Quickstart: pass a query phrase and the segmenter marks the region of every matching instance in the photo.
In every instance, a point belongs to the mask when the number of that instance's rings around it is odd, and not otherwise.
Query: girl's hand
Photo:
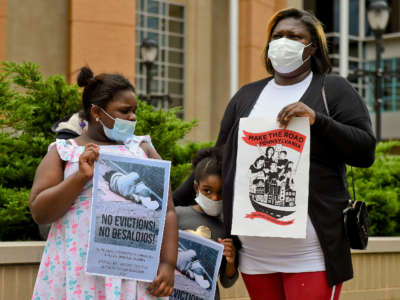
[[[91,179],[93,176],[94,166],[94,162],[98,159],[99,153],[99,146],[95,144],[91,143],[90,143],[85,146],[85,150],[83,154],[80,156],[79,161],[79,170],[78,172],[86,179]]]
[[[293,117],[308,117],[309,119],[310,125],[313,125],[315,121],[315,112],[309,107],[303,103],[301,102],[295,102],[284,107],[279,113],[277,117],[277,121],[279,122],[281,127],[286,128]]]
[[[231,238],[228,238],[224,239],[218,238],[218,242],[223,245],[224,245],[224,249],[223,254],[225,257],[228,264],[234,264],[236,256],[236,249]]]
[[[157,276],[149,286],[147,289],[151,295],[158,297],[163,297],[171,295],[173,291],[174,285],[174,275],[175,267],[168,263],[164,262],[160,262],[158,269],[158,273]]]

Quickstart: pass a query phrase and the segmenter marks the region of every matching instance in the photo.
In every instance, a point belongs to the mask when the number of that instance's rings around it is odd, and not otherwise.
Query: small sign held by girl
[[[238,277],[238,272],[236,266],[236,250],[232,238],[228,237],[223,224],[222,205],[222,179],[221,175],[222,155],[222,149],[215,147],[199,150],[193,159],[192,163],[194,171],[194,189],[196,193],[196,204],[191,206],[180,206],[176,207],[179,229],[191,232],[218,242],[224,246],[222,263],[219,272],[219,279],[223,287],[227,288],[233,285]],[[216,300],[220,300],[219,291],[217,287],[215,297]],[[179,260],[179,252],[178,254],[178,262]]]

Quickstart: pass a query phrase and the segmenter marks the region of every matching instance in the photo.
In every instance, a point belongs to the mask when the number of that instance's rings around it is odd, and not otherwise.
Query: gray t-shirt
[[[210,229],[211,233],[211,239],[215,241],[219,238],[226,238],[227,236],[225,232],[224,225],[222,221],[219,217],[213,217],[208,215],[204,213],[199,212],[191,206],[179,206],[175,207],[178,220],[178,225],[179,229],[184,230],[196,230],[199,226],[204,226]]]
[[[179,206],[175,207],[176,213],[178,220],[178,225],[179,229],[184,230],[197,230],[197,227],[204,226],[210,229],[211,233],[211,239],[215,241],[219,238],[223,239],[227,237],[225,230],[224,225],[222,221],[219,217],[213,217],[195,210],[192,206]],[[227,264],[223,262],[220,269],[219,276],[220,282],[224,288],[228,288],[232,286],[236,281],[238,277],[238,271],[233,278],[228,278],[224,276],[224,270],[221,269]],[[218,286],[217,285],[215,300],[219,300],[220,298]]]

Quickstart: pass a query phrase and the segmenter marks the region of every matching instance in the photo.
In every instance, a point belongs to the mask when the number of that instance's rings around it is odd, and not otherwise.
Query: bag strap
[[[353,197],[353,202],[356,202],[356,195],[355,191],[354,176],[352,166],[350,166],[351,168],[351,175],[352,181]]]
[[[326,82],[323,82],[322,90],[322,94],[325,108],[326,111],[328,116],[330,116],[330,113],[326,97],[325,89],[324,84]]]
[[[326,96],[325,89],[325,76],[324,78],[322,88],[322,94],[324,105],[326,111],[328,116],[330,116],[330,113]],[[353,202],[357,201],[356,200],[356,197],[354,181],[354,176],[352,166],[350,166],[351,168],[352,187],[353,193]]]

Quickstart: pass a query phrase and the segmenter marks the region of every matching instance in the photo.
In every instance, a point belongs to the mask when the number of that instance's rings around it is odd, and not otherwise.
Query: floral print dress
[[[139,281],[91,275],[85,274],[85,267],[88,245],[90,222],[90,208],[92,196],[92,181],[89,181],[66,214],[52,224],[42,258],[35,285],[32,300],[133,300],[168,299],[168,297],[159,298],[151,296],[146,290],[149,283]],[[84,146],[78,146],[74,140],[58,140],[49,146],[49,149],[55,146],[61,159],[65,162],[64,179],[78,170],[79,166],[79,157],[84,151]],[[150,138],[146,136],[135,136],[127,145],[114,145],[100,146],[100,152],[127,155],[146,159],[146,155],[140,146],[141,142],[145,141],[151,144]]]

